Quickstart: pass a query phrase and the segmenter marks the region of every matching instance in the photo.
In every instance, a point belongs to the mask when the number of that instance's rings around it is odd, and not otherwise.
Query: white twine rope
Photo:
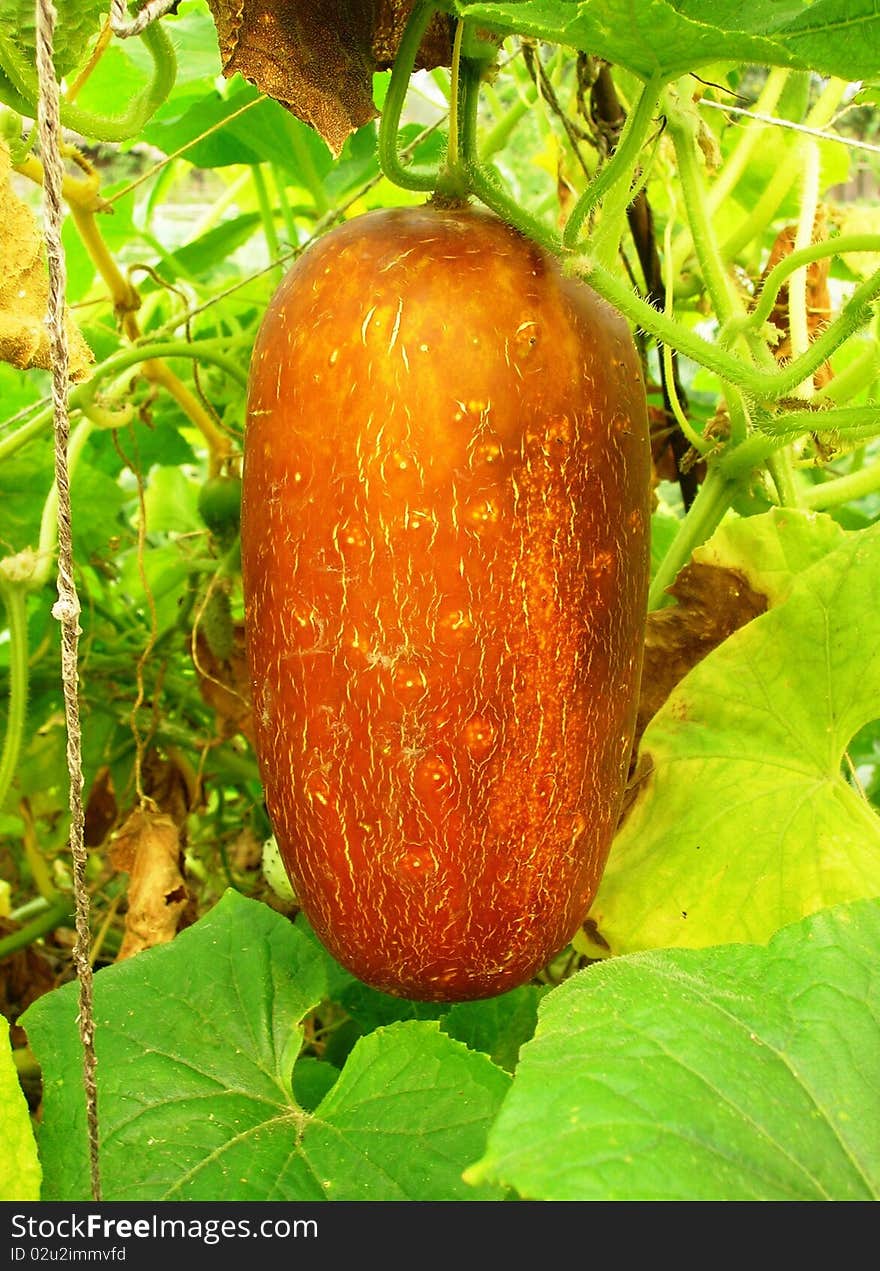
[[[83,1067],[92,1200],[101,1200],[93,1005],[93,980],[90,956],[89,899],[86,884],[87,855],[84,842],[83,784],[78,686],[78,650],[80,605],[74,579],[69,473],[67,458],[69,438],[69,355],[65,319],[66,263],[61,237],[62,214],[61,191],[63,176],[59,114],[59,94],[53,59],[53,45],[57,13],[51,0],[36,0],[36,56],[39,88],[38,125],[44,174],[43,190],[44,228],[49,274],[49,294],[46,320],[51,351],[58,537],[57,601],[51,612],[61,625],[61,669],[67,730],[67,759],[69,778],[70,835],[76,910],[76,940],[72,954],[79,981],[79,1029],[83,1052]]]
[[[120,38],[128,38],[139,34],[156,19],[171,11],[179,0],[148,0],[133,19],[129,18],[125,0],[111,0],[110,11],[110,23],[113,33]]]

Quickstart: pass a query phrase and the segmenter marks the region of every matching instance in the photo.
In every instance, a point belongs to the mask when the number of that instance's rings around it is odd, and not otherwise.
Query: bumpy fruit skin
[[[444,210],[429,206],[368,213],[327,234],[294,266],[274,296],[258,334],[251,368],[243,482],[242,563],[257,749],[270,817],[296,894],[319,937],[356,976],[383,991],[425,1001],[490,997],[526,981],[570,940],[594,896],[616,826],[629,755],[640,674],[648,573],[650,462],[645,395],[637,356],[626,323],[582,283],[564,278],[555,260],[496,218],[472,209]]]

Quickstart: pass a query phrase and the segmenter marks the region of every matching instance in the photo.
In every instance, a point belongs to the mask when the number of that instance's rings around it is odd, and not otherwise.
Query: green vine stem
[[[792,252],[776,265],[767,276],[751,312],[743,318],[734,316],[728,324],[729,332],[752,327],[758,331],[769,318],[775,306],[779,291],[792,273],[801,268],[820,259],[863,252],[880,253],[880,234],[851,234],[838,236],[825,241],[815,243]]]
[[[790,448],[786,445],[782,445],[773,451],[767,458],[766,466],[775,487],[780,505],[784,507],[798,507],[801,501],[795,481]]]
[[[599,171],[572,209],[567,219],[563,233],[563,246],[578,251],[581,232],[589,214],[604,196],[602,220],[593,238],[591,252],[597,260],[609,266],[617,255],[627,208],[632,196],[633,176],[655,115],[665,86],[662,80],[652,79],[645,83],[634,109],[628,115],[618,144],[611,158]]]
[[[711,466],[686,517],[681,523],[675,538],[661,561],[650,587],[648,602],[649,610],[655,610],[671,602],[666,590],[675,580],[680,569],[689,561],[694,550],[708,539],[720,523],[730,506],[737,487],[736,483],[729,481],[717,466]]]
[[[446,159],[437,177],[434,196],[452,202],[465,201],[469,193],[468,173],[463,156],[472,144],[471,126],[463,118],[465,111],[462,45],[466,24],[462,19],[456,25],[452,53],[448,139]]]
[[[393,65],[380,121],[378,140],[378,156],[381,169],[385,177],[394,184],[405,189],[429,192],[435,188],[438,174],[416,172],[402,164],[397,146],[401,116],[421,42],[436,6],[429,0],[416,0],[406,24]]]
[[[213,338],[191,342],[183,340],[165,340],[150,342],[121,349],[95,368],[89,381],[72,389],[69,400],[71,411],[82,409],[92,401],[99,382],[132,366],[146,361],[179,357],[215,365],[246,390],[247,379],[245,370],[225,352],[230,346],[229,339]],[[43,432],[52,422],[52,406],[46,405],[18,430],[0,441],[0,461],[5,460]]]
[[[459,141],[460,159],[466,171],[468,185],[472,193],[505,221],[554,254],[560,255],[562,250],[562,237],[535,217],[526,212],[507,192],[501,179],[494,169],[480,161],[476,138],[476,126],[480,88],[485,65],[475,59],[462,58],[460,71],[461,99],[459,122]]]
[[[842,441],[864,442],[880,434],[880,416],[874,404],[857,407],[844,407],[820,411],[800,410],[758,420],[759,427],[773,431],[757,431],[738,446],[730,448],[716,460],[717,466],[731,480],[764,464],[777,449],[808,433],[815,433]]]
[[[712,301],[715,314],[721,326],[742,311],[742,306],[724,266],[706,206],[706,194],[701,165],[698,155],[697,132],[701,125],[699,118],[693,109],[670,102],[667,118],[676,156],[680,184],[693,244],[707,290]],[[748,414],[734,380],[725,392],[733,441],[745,439],[749,425]]]
[[[870,320],[872,303],[880,293],[880,271],[858,286],[835,320],[813,341],[806,352],[778,370],[766,371],[750,366],[723,348],[689,331],[641,299],[626,283],[587,256],[573,259],[570,265],[571,271],[588,280],[594,289],[639,327],[676,348],[680,353],[728,381],[756,400],[774,401],[789,395],[798,384],[811,375],[856,331]]]
[[[723,256],[729,260],[736,258],[745,247],[771,223],[785,197],[802,169],[803,156],[801,146],[795,144],[787,154],[750,213],[721,245]],[[832,78],[828,82],[805,120],[805,125],[815,129],[821,129],[828,125],[836,112],[847,88],[846,81]]]
[[[2,754],[0,758],[0,808],[4,806],[19,761],[27,711],[28,675],[27,598],[30,587],[30,568],[33,564],[33,553],[5,558],[0,564],[0,593],[6,609],[9,634],[9,694],[6,729]],[[29,576],[21,579],[15,576],[19,561]]]
[[[849,474],[811,487],[802,497],[802,505],[812,510],[822,510],[855,500],[880,491],[880,463],[875,463]]]
[[[0,960],[26,948],[42,937],[60,926],[72,924],[74,915],[74,904],[71,895],[58,900],[50,906],[39,916],[24,926],[0,939]]]
[[[815,140],[803,144],[803,192],[793,247],[793,251],[802,251],[810,246],[815,226],[819,199],[820,163],[819,149]],[[802,264],[790,275],[788,305],[791,353],[794,358],[806,351],[810,342],[807,289],[807,268]],[[798,396],[809,397],[813,387],[811,381],[798,386],[796,390]]]
[[[740,129],[738,139],[707,192],[706,206],[711,217],[730,194],[747,168],[759,140],[764,134],[766,125],[754,119],[747,119],[744,126]],[[786,68],[772,68],[754,107],[755,114],[772,115],[776,108],[790,73]],[[670,272],[676,277],[680,275],[692,245],[690,229],[684,226],[675,237],[672,248]]]
[[[172,91],[176,79],[177,63],[173,45],[161,22],[155,21],[140,35],[153,61],[151,80],[130,102],[126,110],[118,116],[107,116],[83,109],[62,97],[60,103],[60,121],[63,126],[96,142],[122,142],[138,134]],[[28,51],[17,42],[14,31],[8,35],[0,35],[0,100],[17,112],[31,118],[35,118],[38,95],[37,77]]]
[[[258,206],[270,264],[275,266],[272,270],[272,276],[279,282],[283,272],[283,268],[278,262],[281,252],[275,224],[274,212],[270,199],[267,184],[260,165],[255,163],[250,169]]]

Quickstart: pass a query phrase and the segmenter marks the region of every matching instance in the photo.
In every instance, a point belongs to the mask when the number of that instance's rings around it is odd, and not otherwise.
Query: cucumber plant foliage
[[[880,484],[880,217],[856,180],[875,182],[880,22],[872,0],[704,5],[686,0],[284,6],[302,41],[280,25],[269,56],[247,61],[255,9],[187,0],[132,40],[111,35],[104,5],[58,3],[68,311],[86,350],[70,390],[73,539],[83,613],[79,678],[102,1188],[106,1200],[876,1199],[880,1188],[877,958],[880,947],[880,683],[877,676]],[[0,1114],[10,1130],[0,1185],[11,1199],[88,1200],[90,1177],[73,943],[67,760],[54,607],[57,535],[48,375],[0,361],[0,863]],[[1,260],[0,349],[17,348],[32,312],[18,291],[45,268],[30,214],[40,195],[33,5],[0,5]],[[321,32],[340,54],[335,82],[305,80]]]

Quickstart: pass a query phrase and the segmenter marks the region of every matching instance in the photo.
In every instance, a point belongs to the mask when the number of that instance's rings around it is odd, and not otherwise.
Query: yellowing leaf
[[[45,322],[48,299],[48,276],[39,224],[33,213],[16,195],[10,183],[10,152],[6,142],[0,139],[0,359],[20,369],[51,369],[51,353],[48,332]],[[66,323],[69,346],[70,378],[75,381],[86,378],[92,358],[91,351],[68,313]]]
[[[9,1043],[9,1026],[5,1017],[0,1015],[0,1124],[2,1128],[3,1149],[0,1153],[0,1197],[5,1201],[34,1201],[40,1198],[41,1170],[27,1105],[20,1086]]]
[[[769,611],[744,626],[696,665],[674,690],[643,733],[635,797],[614,844],[590,917],[611,952],[747,941],[763,943],[783,926],[825,907],[880,894],[880,818],[842,773],[842,757],[854,734],[880,715],[880,666],[876,654],[880,630],[875,597],[880,593],[880,528],[821,536],[824,556],[802,531],[796,513],[741,521],[736,536],[726,528],[716,554],[730,565],[737,547],[743,575],[762,581],[753,563],[766,554],[763,591],[780,598]]]

